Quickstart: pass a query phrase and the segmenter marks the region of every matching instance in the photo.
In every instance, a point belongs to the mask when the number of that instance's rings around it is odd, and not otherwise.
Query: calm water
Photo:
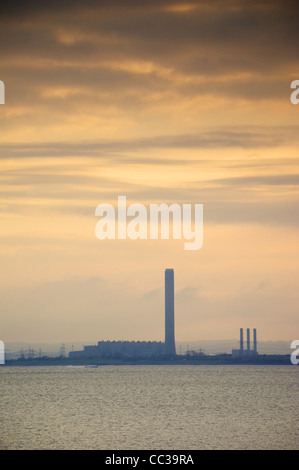
[[[106,366],[93,369],[72,367],[48,367],[0,368],[1,392],[0,415],[1,422],[0,435],[0,449],[74,449],[137,450],[166,449],[170,450],[217,449],[299,449],[298,410],[299,397],[298,386],[299,367],[291,366]]]

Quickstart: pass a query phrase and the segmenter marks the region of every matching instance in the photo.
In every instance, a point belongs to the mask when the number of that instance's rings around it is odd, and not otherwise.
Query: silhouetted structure
[[[163,354],[164,345],[162,342],[150,341],[99,341],[95,346],[85,346],[83,351],[73,351],[69,353],[69,358],[78,358],[82,357],[89,358],[97,357],[106,358],[121,358],[125,357],[129,358],[148,357],[157,357]]]
[[[255,354],[257,354],[257,335],[256,328],[253,329],[254,339],[254,349],[253,349]]]
[[[174,273],[173,269],[166,269],[165,272],[165,353],[173,355],[176,354],[175,346],[174,323]]]
[[[244,350],[243,341],[243,328],[240,328],[240,352],[244,353],[243,352]]]
[[[165,355],[176,355],[174,329],[174,273],[173,269],[165,269],[165,343],[154,341],[99,341],[97,345],[85,346],[83,350],[79,351],[73,351],[69,352],[69,358],[93,358],[100,357],[107,358],[111,357],[116,358],[126,357],[130,358],[145,357],[157,357]]]
[[[247,328],[247,346],[246,350],[244,350],[243,339],[243,328],[240,328],[240,349],[233,349],[232,351],[232,355],[235,356],[247,356],[258,355],[257,348],[257,335],[256,328],[253,329],[253,349],[251,349],[250,336],[250,330],[251,329]]]

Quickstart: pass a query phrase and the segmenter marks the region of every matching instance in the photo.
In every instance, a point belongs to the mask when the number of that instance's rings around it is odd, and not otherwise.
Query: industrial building
[[[100,341],[95,345],[91,345],[85,346],[83,350],[69,352],[69,358],[75,359],[78,358],[132,358],[151,357],[172,356],[176,355],[175,336],[174,296],[174,269],[165,269],[165,342],[157,341]],[[240,328],[240,345],[239,349],[232,349],[232,357],[240,357],[257,356],[257,331],[255,327],[253,330],[253,344],[250,340],[250,329],[247,327],[247,335],[246,348],[244,345],[243,332],[243,328]]]
[[[257,331],[255,327],[253,330],[253,347],[251,348],[250,334],[250,330],[248,327],[247,329],[246,348],[244,348],[243,332],[243,328],[240,328],[240,348],[238,349],[233,349],[231,354],[235,357],[250,356],[254,356],[258,355],[257,348]]]
[[[83,350],[79,351],[72,351],[68,354],[70,358],[93,358],[100,357],[107,358],[112,357],[116,358],[125,357],[129,358],[140,357],[156,357],[166,355],[175,355],[176,353],[175,343],[174,312],[174,273],[173,269],[165,269],[165,342],[149,341],[99,341],[97,345],[85,346]]]
[[[99,341],[95,346],[85,346],[83,351],[73,351],[69,353],[69,358],[78,358],[82,357],[89,358],[98,357],[107,358],[112,357],[116,358],[125,357],[131,358],[138,357],[146,357],[161,356],[163,353],[164,345],[162,342],[150,341]]]

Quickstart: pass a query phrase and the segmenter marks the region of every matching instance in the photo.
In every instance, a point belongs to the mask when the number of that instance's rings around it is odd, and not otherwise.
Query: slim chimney
[[[165,354],[176,354],[175,345],[174,322],[174,273],[173,269],[166,269],[165,272]]]
[[[249,354],[250,350],[250,330],[251,329],[247,328],[247,351]]]
[[[254,328],[253,331],[253,336],[254,340],[253,338],[254,343],[253,348],[255,353],[257,353],[257,335],[256,328]]]
[[[243,354],[243,348],[244,350],[243,341],[243,328],[240,328],[240,353]]]

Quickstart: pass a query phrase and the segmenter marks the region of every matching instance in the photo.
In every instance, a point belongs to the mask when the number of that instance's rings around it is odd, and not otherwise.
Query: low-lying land
[[[220,354],[218,355],[195,355],[193,356],[185,355],[150,357],[138,357],[134,358],[124,357],[102,357],[80,358],[72,359],[60,356],[55,357],[22,358],[6,360],[4,366],[42,366],[93,365],[101,366],[104,365],[132,365],[136,364],[143,365],[205,365],[243,365],[247,364],[258,365],[291,365],[290,355],[259,355],[252,357],[234,357],[229,354]]]

